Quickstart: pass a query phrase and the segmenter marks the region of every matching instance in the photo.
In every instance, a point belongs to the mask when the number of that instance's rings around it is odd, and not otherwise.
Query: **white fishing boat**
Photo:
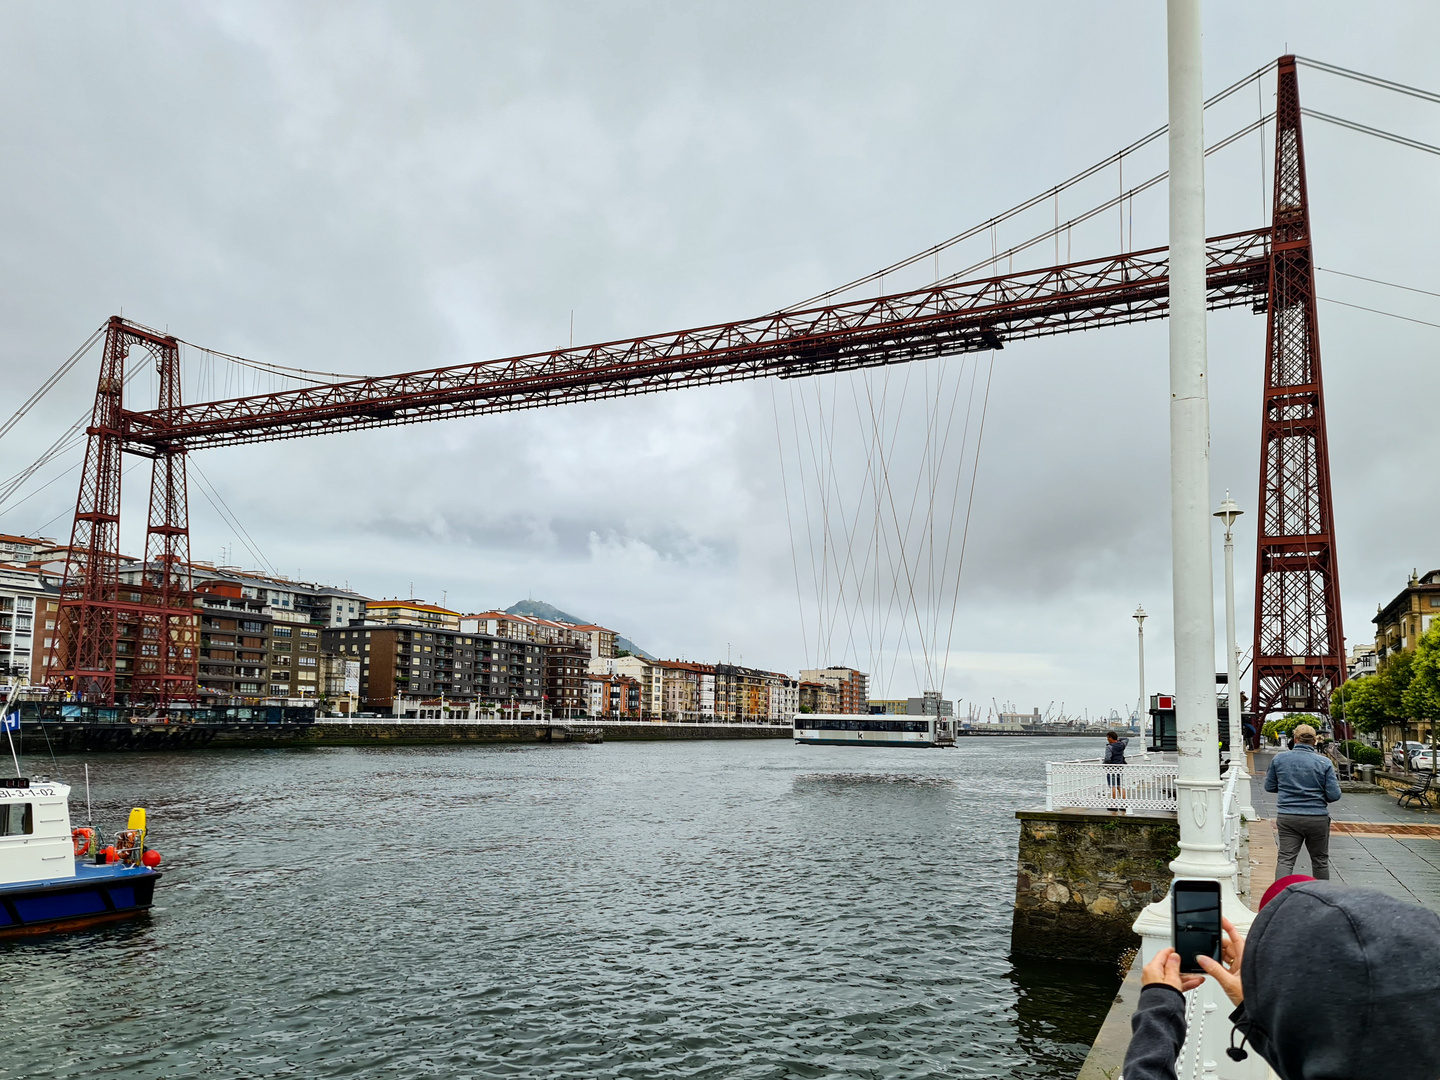
[[[22,776],[12,734],[19,726],[17,713],[7,711],[16,694],[12,687],[3,721],[16,776],[0,779],[0,939],[84,928],[139,916],[151,908],[161,855],[146,845],[146,810],[133,808],[126,825],[109,845],[103,844],[99,831],[90,824],[72,828],[69,807],[69,785]]]

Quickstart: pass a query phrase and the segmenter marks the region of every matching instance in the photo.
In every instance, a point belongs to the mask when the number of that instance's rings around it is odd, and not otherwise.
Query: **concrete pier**
[[[1053,810],[1022,810],[1015,813],[1020,822],[1016,893],[1012,921],[1012,952],[1017,956],[1114,962],[1127,950],[1139,947],[1140,939],[1131,928],[1139,912],[1152,902],[1167,895],[1172,877],[1169,864],[1178,851],[1179,830],[1174,811],[1139,811],[1124,813],[1087,809],[1069,808]]]

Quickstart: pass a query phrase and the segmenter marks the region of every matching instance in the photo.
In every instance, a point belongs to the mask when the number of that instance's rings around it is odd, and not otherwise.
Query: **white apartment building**
[[[538,617],[495,611],[490,611],[461,617],[460,627],[463,633],[482,634],[543,644],[554,644],[578,646],[589,652],[591,658],[614,658],[616,632],[591,624],[573,624]]]
[[[53,550],[58,546],[53,538],[30,538],[0,533],[0,563],[7,563],[24,565],[36,559],[38,554]]]
[[[44,654],[53,638],[55,613],[52,609],[59,591],[53,584],[47,585],[44,576],[39,571],[17,566],[0,565],[0,683],[13,680],[29,683],[33,675],[38,678],[44,665]],[[47,624],[50,630],[49,634],[44,633]]]
[[[770,686],[770,698],[769,719],[778,722],[791,722],[799,710],[799,680],[777,673]]]
[[[595,675],[626,675],[638,680],[641,688],[641,712],[647,715],[660,716],[664,714],[664,668],[642,657],[631,655],[623,657],[593,657],[588,664],[589,673]]]

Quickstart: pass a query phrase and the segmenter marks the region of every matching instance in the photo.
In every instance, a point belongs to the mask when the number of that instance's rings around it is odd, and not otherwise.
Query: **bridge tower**
[[[1279,59],[1272,231],[1261,444],[1251,706],[1259,722],[1277,711],[1328,711],[1329,693],[1346,679],[1346,668],[1332,509],[1332,490],[1326,428],[1309,213],[1295,56]]]
[[[144,452],[154,460],[144,563],[130,582],[122,582],[119,530],[123,452],[142,452],[126,446],[124,396],[126,361],[133,347],[140,346],[154,359],[159,377],[159,422],[182,406],[178,340],[113,317],[108,325],[59,605],[47,676],[50,687],[88,704],[167,705],[195,700],[198,668],[198,618],[193,604],[184,446],[160,442]]]

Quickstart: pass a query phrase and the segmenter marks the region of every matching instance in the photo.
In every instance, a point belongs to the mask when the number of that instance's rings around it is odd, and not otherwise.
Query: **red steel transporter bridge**
[[[1165,317],[1168,307],[1168,251],[1157,249],[773,314],[764,317],[576,348],[198,404],[182,403],[178,340],[116,317],[108,323],[49,669],[50,686],[77,701],[170,709],[197,700],[199,640],[191,573],[185,454],[191,450],[530,408],[771,376],[794,378],[993,349],[1018,340]],[[1310,230],[1295,57],[1279,60],[1273,213],[1270,226],[1209,240],[1208,295],[1211,309],[1247,306],[1267,318],[1251,707],[1260,718],[1279,709],[1322,709],[1345,675]],[[143,582],[121,583],[119,529],[122,459],[127,452],[153,459]],[[128,362],[137,348],[154,360],[159,374],[159,402],[151,411],[131,411],[122,400]]]

